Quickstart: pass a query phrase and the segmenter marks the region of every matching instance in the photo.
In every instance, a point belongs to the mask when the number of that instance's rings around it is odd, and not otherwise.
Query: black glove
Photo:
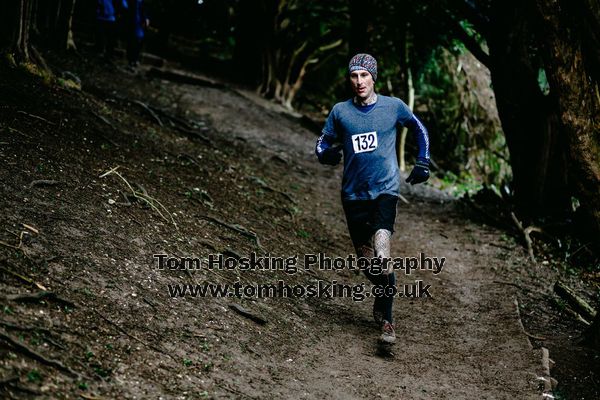
[[[342,158],[342,154],[340,152],[342,145],[334,147],[328,148],[324,150],[319,158],[320,163],[328,165],[332,165],[334,166],[338,164]]]
[[[418,157],[414,167],[410,174],[406,180],[406,182],[412,185],[417,184],[424,182],[428,180],[430,175],[429,168],[429,160]]]

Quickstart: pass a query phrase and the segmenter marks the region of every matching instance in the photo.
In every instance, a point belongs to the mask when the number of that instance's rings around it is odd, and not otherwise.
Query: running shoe
[[[396,338],[395,334],[394,325],[388,321],[384,320],[383,323],[382,334],[380,338],[381,341],[385,343],[389,343],[390,344],[395,342]]]

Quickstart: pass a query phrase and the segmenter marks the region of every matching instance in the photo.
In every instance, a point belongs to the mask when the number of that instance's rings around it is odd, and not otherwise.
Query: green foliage
[[[209,351],[211,347],[209,343],[207,342],[209,341],[204,341],[201,345],[201,350],[205,352]]]
[[[209,361],[205,363],[204,362],[203,369],[206,372],[210,372],[214,367],[213,363]]]
[[[310,236],[311,235],[307,232],[303,230],[298,230],[296,234],[297,234],[298,237],[303,238],[309,238]]]
[[[41,344],[41,341],[39,337],[39,333],[36,334],[37,337],[32,337],[29,339],[29,343],[36,346]]]
[[[81,89],[81,84],[78,83],[70,79],[57,78],[56,81],[57,85],[66,89],[82,90]]]
[[[421,106],[425,111],[423,116],[430,132],[432,154],[445,173],[443,180],[446,185],[455,187],[455,192],[460,193],[470,192],[483,184],[498,186],[511,176],[505,140],[497,115],[494,101],[490,100],[492,93],[490,89],[480,85],[489,84],[489,77],[485,78],[485,71],[479,68],[473,58],[464,53],[461,47],[451,50],[440,48],[433,52],[417,82],[417,94],[426,107]]]
[[[101,365],[97,364],[95,365],[93,365],[93,369],[96,374],[104,378],[109,376],[112,370],[103,368]]]
[[[24,62],[18,65],[20,68],[28,73],[41,79],[42,83],[49,86],[52,85],[55,80],[55,78],[52,72],[37,64],[30,62]]]
[[[549,83],[548,82],[545,71],[543,68],[539,68],[538,71],[538,84],[542,93],[545,95],[548,95],[550,91]]]
[[[568,398],[561,392],[563,391],[559,389],[561,388],[555,388],[557,389],[553,389],[552,394],[554,395],[554,399],[557,400],[565,400]]]
[[[463,170],[459,176],[450,171],[449,171],[440,177],[441,184],[439,189],[449,190],[455,197],[460,197],[466,194],[472,195],[483,188],[483,186],[481,182],[467,172]]]
[[[40,372],[36,369],[31,369],[27,374],[27,380],[30,382],[37,382],[41,381],[42,376]]]
[[[14,68],[17,67],[17,63],[13,54],[9,52],[4,52],[3,55],[4,60],[9,66]]]

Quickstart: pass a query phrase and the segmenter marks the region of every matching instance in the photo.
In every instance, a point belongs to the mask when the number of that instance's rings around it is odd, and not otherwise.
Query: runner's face
[[[374,82],[371,74],[366,70],[357,70],[350,73],[350,79],[353,91],[358,98],[365,100],[369,98],[373,94],[374,90]]]

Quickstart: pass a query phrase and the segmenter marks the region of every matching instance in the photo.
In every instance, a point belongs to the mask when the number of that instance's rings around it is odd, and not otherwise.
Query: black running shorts
[[[351,200],[342,202],[350,235],[355,249],[357,249],[364,245],[370,245],[370,239],[377,230],[384,229],[394,232],[394,227],[398,197],[393,195],[383,194],[372,200]]]

